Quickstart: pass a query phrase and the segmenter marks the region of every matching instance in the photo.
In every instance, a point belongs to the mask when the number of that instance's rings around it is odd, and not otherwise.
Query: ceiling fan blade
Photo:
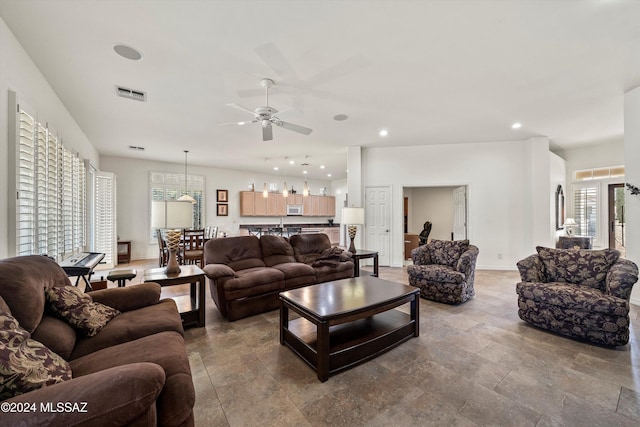
[[[247,108],[237,104],[233,103],[230,103],[225,105],[237,109],[241,111],[247,112],[253,115],[254,116],[256,116],[256,114],[254,111],[250,110]]]
[[[262,129],[263,137],[263,141],[269,141],[273,139],[272,126],[263,126]]]
[[[303,134],[308,135],[312,133],[312,129],[308,128],[298,125],[282,121],[276,121],[275,124],[280,127]]]
[[[282,78],[299,80],[297,74],[293,69],[277,46],[271,42],[260,46],[255,49],[256,52],[264,62]]]
[[[310,87],[313,87],[327,83],[354,72],[371,64],[370,61],[366,59],[363,55],[358,55],[349,58],[346,60],[322,70],[307,80]]]
[[[218,126],[231,125],[243,125],[255,123],[259,122],[256,120],[250,120],[252,121],[243,121],[235,122],[219,123]]]

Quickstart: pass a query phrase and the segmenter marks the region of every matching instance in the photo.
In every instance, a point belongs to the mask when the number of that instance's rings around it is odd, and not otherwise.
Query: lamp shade
[[[193,224],[193,203],[186,201],[152,201],[151,218],[151,224],[152,228],[161,229],[190,228]]]
[[[364,214],[364,208],[356,208],[354,207],[350,208],[346,207],[342,209],[342,224],[351,225],[359,225],[364,224],[365,215]]]
[[[567,226],[573,226],[577,225],[577,224],[574,218],[567,218],[565,221],[564,225]]]

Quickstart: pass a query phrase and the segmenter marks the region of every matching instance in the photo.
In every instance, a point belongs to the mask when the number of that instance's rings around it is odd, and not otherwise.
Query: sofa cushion
[[[594,250],[555,249],[538,246],[536,249],[540,257],[545,268],[545,273],[547,281],[552,282],[562,282],[574,284],[578,286],[598,289],[604,292],[606,275],[610,268],[617,260],[620,254],[617,250],[612,249]]]
[[[469,240],[463,240],[451,241],[432,239],[427,246],[431,262],[435,264],[445,265],[455,269],[460,256],[469,248]]]
[[[331,265],[322,265],[313,267],[316,274],[316,279],[317,283],[319,283],[336,280],[353,277],[354,275],[354,263],[351,261],[347,261],[345,262],[341,262],[337,264]]]
[[[45,299],[43,289],[54,286],[70,285],[69,279],[60,266],[48,257],[37,255],[21,256],[0,260],[0,294],[4,299],[12,314],[18,321],[21,327],[32,333],[38,325],[44,313]]]
[[[0,401],[49,385],[72,379],[70,366],[64,359],[40,343],[31,338],[29,332],[20,326],[17,320],[10,314],[6,312],[0,312]]]
[[[107,369],[132,363],[149,362],[160,365],[164,369],[166,376],[165,385],[157,401],[158,421],[157,426],[170,426],[193,425],[189,420],[195,400],[195,392],[192,380],[190,367],[183,337],[178,333],[171,331],[165,331],[106,348],[84,356],[70,362],[74,377],[79,377]]]
[[[263,259],[266,265],[270,267],[279,264],[290,263],[294,263],[296,260],[294,255],[294,251],[288,240],[284,237],[271,235],[265,235],[260,238],[260,242]]]
[[[443,265],[433,264],[431,265],[411,265],[407,266],[408,271],[419,286],[420,285],[427,284],[427,282],[435,282],[455,284],[459,284],[464,282],[466,278],[465,274]]]
[[[58,318],[51,315],[45,314],[38,326],[31,336],[35,340],[40,342],[66,360],[69,360],[72,352],[76,344],[77,338],[76,331],[64,320]]]
[[[221,284],[224,290],[224,294],[227,300],[234,300],[259,295],[278,290],[283,290],[285,284],[284,280],[285,276],[283,272],[271,267],[260,267],[241,270],[236,273],[236,277],[223,281],[221,279]]]
[[[322,254],[324,250],[331,248],[331,243],[329,238],[326,234],[318,233],[312,234],[299,234],[291,236],[289,240],[294,252],[294,254],[296,261],[311,264],[314,260],[314,255]]]
[[[110,320],[117,316],[120,312],[115,309],[99,303],[94,303],[91,297],[73,286],[60,286],[46,289],[45,294],[48,303],[48,307],[54,313],[67,321],[73,327],[77,329],[87,336],[91,337],[96,335]]]
[[[606,314],[614,314],[618,316],[627,316],[629,312],[629,304],[626,300],[605,294],[596,288],[579,287],[563,282],[538,283],[534,282],[522,282],[517,284],[516,289],[517,294],[526,300],[529,300],[533,302],[562,307],[568,309],[574,309],[589,312],[598,312]]]
[[[172,331],[183,334],[183,326],[175,301],[171,299],[163,299],[159,303],[139,309],[124,312],[113,319],[94,337],[79,337],[71,355],[70,360],[76,359],[87,354],[115,345],[136,340],[142,337],[155,334],[164,331]]]
[[[205,245],[205,265],[210,264],[223,264],[227,265],[235,271],[266,266],[262,258],[262,254],[259,239],[255,236],[240,236],[238,237],[232,237],[221,239],[210,239]]]

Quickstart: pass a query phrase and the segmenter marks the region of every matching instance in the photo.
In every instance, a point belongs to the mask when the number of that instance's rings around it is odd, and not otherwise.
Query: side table
[[[356,253],[352,253],[352,257],[354,261],[354,277],[360,277],[360,260],[363,259],[372,258],[374,263],[373,268],[373,272],[372,276],[378,277],[379,268],[378,259],[378,251],[373,251],[357,249]]]
[[[164,267],[144,270],[144,282],[155,282],[159,284],[163,287],[190,283],[190,310],[186,311],[180,313],[182,319],[183,325],[197,324],[200,328],[205,326],[205,274],[197,265],[181,265],[179,274],[166,274]]]

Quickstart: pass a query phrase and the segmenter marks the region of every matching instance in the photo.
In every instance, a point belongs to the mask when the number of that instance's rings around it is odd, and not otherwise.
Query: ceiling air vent
[[[144,151],[145,149],[144,147],[138,146],[129,145],[129,149],[136,151]]]
[[[118,96],[135,100],[145,102],[146,100],[146,93],[139,91],[117,86],[117,92]]]

